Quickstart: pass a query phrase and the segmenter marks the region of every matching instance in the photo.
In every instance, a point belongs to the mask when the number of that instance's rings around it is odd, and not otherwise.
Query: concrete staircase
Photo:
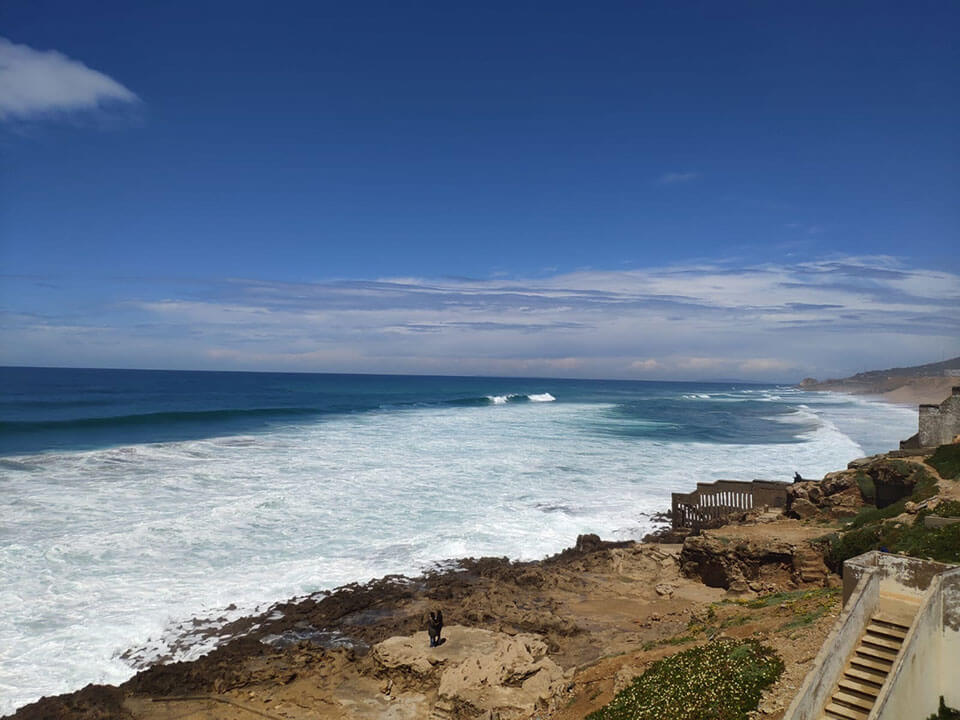
[[[898,654],[912,619],[907,617],[914,607],[896,607],[900,612],[886,613],[882,610],[873,616],[856,648],[848,660],[845,670],[824,710],[823,718],[829,720],[867,720],[869,714]]]

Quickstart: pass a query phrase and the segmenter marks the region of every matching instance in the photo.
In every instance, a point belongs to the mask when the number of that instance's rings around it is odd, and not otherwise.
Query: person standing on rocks
[[[429,619],[427,625],[428,634],[430,639],[430,647],[438,647],[441,643],[441,633],[443,625],[443,621],[442,610],[429,613]]]

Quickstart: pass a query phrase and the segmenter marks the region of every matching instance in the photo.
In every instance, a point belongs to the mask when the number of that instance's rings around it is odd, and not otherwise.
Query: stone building
[[[952,442],[960,433],[960,386],[953,386],[951,396],[938,405],[919,405],[919,430],[917,434],[906,440],[901,442],[901,449],[908,449],[922,447],[932,447]]]

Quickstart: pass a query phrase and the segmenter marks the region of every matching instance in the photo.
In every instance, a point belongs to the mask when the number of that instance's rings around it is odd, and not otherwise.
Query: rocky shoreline
[[[234,638],[199,660],[151,666],[119,686],[90,686],[76,693],[45,699],[20,709],[15,718],[140,718],[269,716],[370,718],[467,717],[573,717],[611,695],[633,667],[673,651],[676,638],[686,635],[692,622],[728,596],[828,585],[826,572],[808,580],[796,572],[795,548],[807,547],[805,538],[822,531],[803,529],[798,521],[781,521],[782,530],[797,543],[751,538],[731,546],[707,535],[686,546],[603,541],[595,536],[580,536],[575,546],[542,561],[512,562],[505,558],[462,559],[454,568],[413,578],[392,576],[277,605],[262,614],[234,622],[218,631]],[[431,609],[442,609],[448,622],[447,643],[431,655],[426,638],[424,618]],[[613,673],[601,681],[580,675],[599,665]],[[737,631],[753,628],[746,621]]]

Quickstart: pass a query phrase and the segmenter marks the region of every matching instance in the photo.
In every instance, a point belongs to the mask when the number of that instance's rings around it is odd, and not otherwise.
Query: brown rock
[[[566,684],[563,670],[547,655],[547,645],[540,636],[526,633],[510,635],[477,628],[451,626],[444,629],[445,644],[430,649],[427,632],[418,632],[411,636],[394,637],[373,646],[373,658],[387,672],[397,672],[400,678],[412,673],[421,677],[438,675],[438,705],[468,706],[473,711],[469,716],[488,714],[494,717],[526,717],[535,710],[548,704],[563,691]]]
[[[802,498],[797,498],[791,505],[790,510],[790,514],[801,519],[806,519],[814,517],[818,514],[818,508],[809,500]]]

